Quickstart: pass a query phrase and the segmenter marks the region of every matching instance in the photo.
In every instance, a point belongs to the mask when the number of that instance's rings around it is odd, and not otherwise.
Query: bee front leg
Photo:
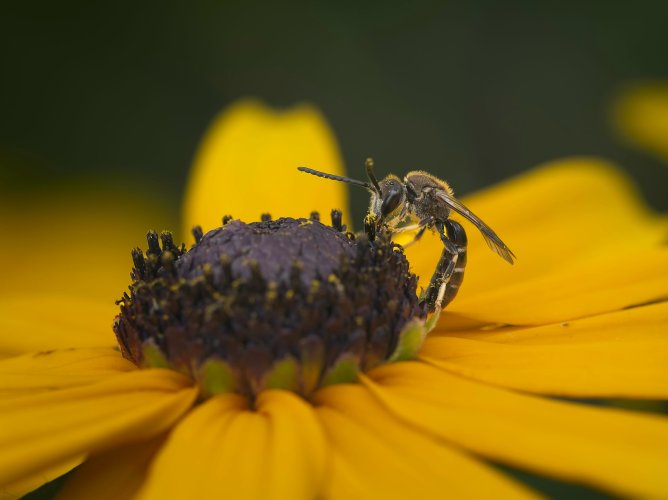
[[[463,227],[457,222],[450,220],[435,222],[435,227],[444,246],[441,256],[423,297],[427,303],[429,312],[439,311],[455,298],[463,279],[463,275],[466,263],[467,238]]]

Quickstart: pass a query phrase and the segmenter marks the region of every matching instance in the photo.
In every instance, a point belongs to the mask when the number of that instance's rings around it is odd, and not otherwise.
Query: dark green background
[[[484,186],[548,160],[571,155],[603,155],[621,164],[639,181],[652,205],[668,210],[668,169],[652,156],[626,147],[615,135],[609,120],[610,99],[621,86],[636,79],[668,77],[668,2],[600,3],[526,2],[342,2],[303,4],[245,2],[165,2],[145,3],[100,3],[26,2],[4,7],[0,28],[0,59],[3,69],[0,84],[0,181],[12,189],[84,175],[119,175],[126,182],[171,196],[177,208],[192,154],[209,121],[221,108],[242,96],[258,96],[274,106],[287,106],[305,100],[320,105],[336,132],[349,170],[360,172],[363,158],[375,156],[379,174],[422,168],[448,179],[460,194]],[[366,201],[364,192],[354,193],[355,209],[361,214]]]

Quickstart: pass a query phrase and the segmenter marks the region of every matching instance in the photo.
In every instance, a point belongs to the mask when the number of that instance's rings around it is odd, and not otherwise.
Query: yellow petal
[[[23,396],[39,391],[51,391],[95,383],[116,375],[136,368],[132,363],[122,358],[118,350],[109,348],[94,348],[92,349],[72,349],[56,351],[41,351],[11,358],[0,360],[0,395],[7,396],[11,394]]]
[[[668,420],[664,417],[553,401],[514,393],[472,382],[418,362],[408,362],[384,366],[372,372],[370,377],[362,376],[362,381],[388,409],[408,424],[449,442],[496,461],[565,480],[584,483],[626,496],[661,498],[668,496],[668,477],[665,473],[665,465],[668,461]]]
[[[224,483],[217,484],[209,475],[221,475],[226,473],[215,459],[216,453],[231,452],[229,446],[221,440],[234,418],[243,413],[247,402],[241,397],[234,394],[225,394],[211,398],[191,411],[170,435],[167,442],[156,458],[150,469],[144,486],[137,498],[216,498],[210,494],[225,488]]]
[[[614,104],[614,120],[620,134],[630,142],[638,146],[648,149],[668,161],[668,82],[653,82],[651,83],[641,83],[630,86],[620,93]]]
[[[529,491],[480,461],[444,443],[436,442],[429,436],[403,424],[378,403],[369,391],[358,385],[337,385],[323,390],[316,394],[317,414],[324,426],[330,441],[333,455],[332,467],[323,496],[327,498],[444,498],[445,492],[449,498],[535,498]]]
[[[613,397],[659,399],[668,399],[668,337],[665,332],[668,321],[668,302],[570,322],[523,329],[507,333],[505,340],[502,333],[495,334],[496,341],[469,331],[458,336],[435,336],[427,339],[421,352],[421,358],[451,373],[505,387],[544,394],[577,397]]]
[[[453,309],[474,318],[492,323],[525,324],[535,325],[558,322],[619,310],[623,308],[662,299],[668,296],[668,248],[664,247],[609,255],[601,255],[596,262],[583,263],[563,268],[562,270],[539,276],[532,280],[508,284],[503,287],[482,292],[473,297],[464,297],[457,304],[453,304]]]
[[[293,394],[285,391],[266,391],[258,397],[256,412],[244,410],[244,401],[236,395],[224,395],[212,398],[194,411],[180,424],[158,456],[139,498],[200,498],[311,499],[317,496],[323,479],[325,462],[325,443],[323,434],[312,410],[305,402]]]
[[[4,356],[33,351],[77,347],[110,347],[116,345],[116,340],[111,327],[113,319],[119,310],[112,300],[103,300],[82,296],[76,297],[57,294],[31,294],[0,296],[0,356]]]
[[[127,289],[132,261],[130,254],[132,248],[139,245],[146,247],[145,235],[148,229],[175,229],[173,219],[159,201],[142,199],[147,193],[133,195],[126,187],[119,188],[112,185],[108,187],[93,185],[82,187],[59,188],[57,192],[47,192],[12,199],[7,197],[0,198],[0,225],[4,244],[0,246],[0,259],[4,264],[2,278],[2,294],[6,296],[19,293],[64,296],[74,295],[101,299],[112,303]],[[40,308],[35,304],[35,312]]]
[[[156,436],[170,427],[192,404],[196,396],[195,389],[188,387],[186,379],[174,372],[165,370],[138,370],[119,375],[95,384],[15,398],[0,398],[0,486],[42,475],[44,471],[82,456]]]
[[[270,429],[268,446],[266,446],[267,472],[266,476],[269,492],[261,498],[271,498],[312,499],[319,495],[324,478],[327,455],[327,446],[324,433],[311,407],[300,398],[287,391],[272,390],[261,393],[257,402],[257,412],[268,416]]]
[[[113,500],[134,498],[146,478],[149,467],[153,458],[164,442],[164,435],[152,440],[129,445],[89,459],[81,465],[58,493],[57,498],[68,500]]]
[[[28,396],[40,391],[52,391],[99,382],[121,373],[135,368],[133,364],[122,358],[116,349],[104,348],[56,351],[42,351],[12,358],[0,360],[0,398],[7,403],[13,397],[20,398]],[[19,480],[0,487],[0,500],[18,498],[44,484],[61,476],[81,463],[85,458],[84,453],[68,460],[60,461],[52,466],[41,470],[38,474],[26,476]]]
[[[344,170],[335,139],[322,115],[312,106],[303,104],[285,111],[275,111],[256,101],[247,100],[236,103],[219,115],[210,127],[197,152],[187,190],[184,206],[184,234],[189,235],[193,226],[201,225],[205,231],[220,226],[222,216],[228,214],[247,222],[259,220],[261,213],[269,213],[274,217],[307,217],[315,209],[328,221],[330,212],[335,207],[347,213],[346,186],[342,183],[320,179],[297,171],[297,167],[305,166],[335,174],[343,174]]]
[[[469,258],[461,291],[453,303],[448,306],[448,312],[488,322],[532,324],[563,320],[582,315],[614,310],[622,306],[655,298],[668,290],[661,276],[654,277],[647,288],[635,277],[637,265],[664,265],[665,256],[654,250],[668,235],[668,223],[647,210],[626,178],[608,164],[594,159],[573,159],[557,162],[465,199],[468,206],[492,227],[516,254],[518,259],[512,267],[489,250],[475,228],[466,225],[469,236]],[[428,281],[443,245],[432,236],[408,249],[408,254],[414,271],[419,274],[423,285]],[[636,295],[622,293],[617,289],[632,283],[640,289]],[[446,326],[449,316],[445,313],[440,323]]]
[[[0,500],[13,500],[21,498],[28,493],[38,488],[43,485],[56,479],[72,470],[84,460],[85,456],[81,455],[70,460],[61,462],[50,468],[42,470],[39,474],[26,477],[21,480],[8,484],[0,486]]]

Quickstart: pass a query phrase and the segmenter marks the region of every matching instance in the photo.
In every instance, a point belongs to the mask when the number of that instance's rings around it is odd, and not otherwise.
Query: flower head
[[[412,360],[390,362],[411,317],[424,317],[415,295],[415,273],[424,288],[442,248],[439,238],[426,238],[406,251],[410,268],[406,269],[403,253],[389,242],[382,254],[364,237],[352,241],[341,229],[297,218],[313,210],[345,209],[344,193],[335,184],[320,191],[290,184],[305,182],[293,169],[307,163],[342,173],[333,141],[319,116],[309,108],[277,115],[252,102],[232,108],[216,123],[198,155],[186,203],[185,228],[202,222],[194,247],[187,252],[166,236],[149,235],[148,253],[134,251],[133,282],[115,327],[125,358],[116,347],[110,328],[106,347],[72,339],[72,349],[58,349],[47,333],[56,322],[74,327],[77,311],[90,301],[70,300],[50,312],[49,321],[6,309],[2,335],[10,336],[19,319],[30,326],[21,331],[43,341],[43,351],[27,352],[15,343],[11,357],[0,360],[0,485],[5,496],[17,496],[79,465],[60,493],[65,498],[407,498],[536,497],[535,492],[490,464],[498,463],[628,496],[667,497],[668,422],[664,416],[587,405],[550,397],[664,399],[668,396],[668,341],[666,337],[668,277],[667,220],[647,210],[622,175],[601,160],[573,159],[556,163],[467,199],[466,203],[502,235],[520,258],[516,267],[507,266],[472,234],[466,277],[462,289]],[[375,352],[373,339],[388,326],[384,355],[359,359],[355,383],[324,384],[322,376],[337,362],[310,365],[303,361],[303,338],[342,339],[330,352],[332,361],[343,354]],[[303,231],[339,257],[314,259],[294,273],[293,243],[281,247],[278,236]],[[247,354],[227,358],[219,343],[240,344],[251,331],[269,357],[261,369],[239,379],[238,373],[248,369]],[[267,237],[271,259],[240,257],[240,240]],[[293,358],[302,376],[291,390],[273,388],[268,379],[296,382],[273,364]],[[261,209],[293,219],[252,223],[258,197],[247,194],[264,183]],[[306,366],[322,367],[318,390],[304,390]],[[242,220],[218,229],[221,213],[240,214]],[[364,279],[376,280],[375,290],[360,299],[359,284]],[[287,305],[289,290],[300,288],[298,308]],[[359,327],[364,333],[364,349],[352,348]],[[247,247],[258,256],[266,246],[251,242]],[[369,259],[390,261],[370,271]],[[224,298],[245,297],[252,306]],[[111,316],[100,315],[99,323],[108,325]],[[273,268],[266,263],[275,258],[283,263]],[[305,328],[311,313],[318,319]],[[244,317],[243,329],[232,323]]]
[[[418,304],[416,276],[409,272],[408,263],[400,246],[392,243],[387,232],[355,235],[341,227],[341,211],[333,210],[331,227],[322,224],[316,212],[308,219],[283,218],[272,221],[267,213],[263,221],[248,224],[234,219],[202,236],[200,227],[195,229],[196,243],[189,251],[175,246],[170,233],[162,233],[160,246],[157,233],[149,232],[146,256],[139,248],[133,251],[133,284],[121,300],[121,310],[114,327],[123,355],[139,366],[172,367],[200,384],[203,396],[235,392],[254,398],[267,388],[287,389],[308,397],[319,386],[355,381],[358,369],[369,370],[389,360],[416,354],[424,335],[421,323],[427,309]],[[419,342],[406,352],[409,337],[416,335]]]

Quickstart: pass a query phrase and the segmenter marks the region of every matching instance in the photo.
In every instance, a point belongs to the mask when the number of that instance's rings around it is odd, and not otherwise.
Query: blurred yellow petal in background
[[[648,150],[657,155],[668,164],[668,81],[657,81],[632,85],[620,92],[614,103],[613,112],[614,122],[620,134],[627,140],[634,145]]]
[[[227,214],[246,222],[259,220],[261,213],[269,213],[276,217],[307,217],[314,209],[328,220],[331,209],[337,208],[343,211],[344,219],[348,217],[347,190],[345,184],[332,182],[325,184],[296,170],[301,165],[341,175],[345,172],[335,138],[324,118],[316,108],[304,103],[282,112],[267,107],[255,100],[243,100],[224,110],[210,126],[198,150],[191,171],[184,204],[183,234],[187,239],[193,226],[200,225],[206,231],[221,225],[221,218]]]
[[[89,184],[62,186],[52,189],[28,189],[18,193],[4,193],[0,200],[0,228],[3,243],[0,247],[0,260],[3,264],[0,298],[0,327],[13,333],[0,335],[0,356],[33,350],[77,346],[91,347],[116,344],[110,324],[118,308],[114,303],[127,287],[131,262],[130,252],[133,247],[145,244],[145,232],[151,228],[159,230],[175,227],[175,217],[169,217],[175,211],[149,195],[125,189],[117,183],[98,180]]]
[[[131,262],[130,251],[133,247],[144,244],[147,230],[153,228],[159,231],[175,225],[175,218],[168,215],[174,212],[155,199],[128,190],[119,185],[98,180],[94,184],[66,187],[37,192],[28,191],[13,196],[6,194],[0,200],[0,225],[3,243],[0,247],[0,257],[5,264],[3,271],[2,292],[31,292],[73,294],[106,299],[117,296],[127,285],[128,267]]]

